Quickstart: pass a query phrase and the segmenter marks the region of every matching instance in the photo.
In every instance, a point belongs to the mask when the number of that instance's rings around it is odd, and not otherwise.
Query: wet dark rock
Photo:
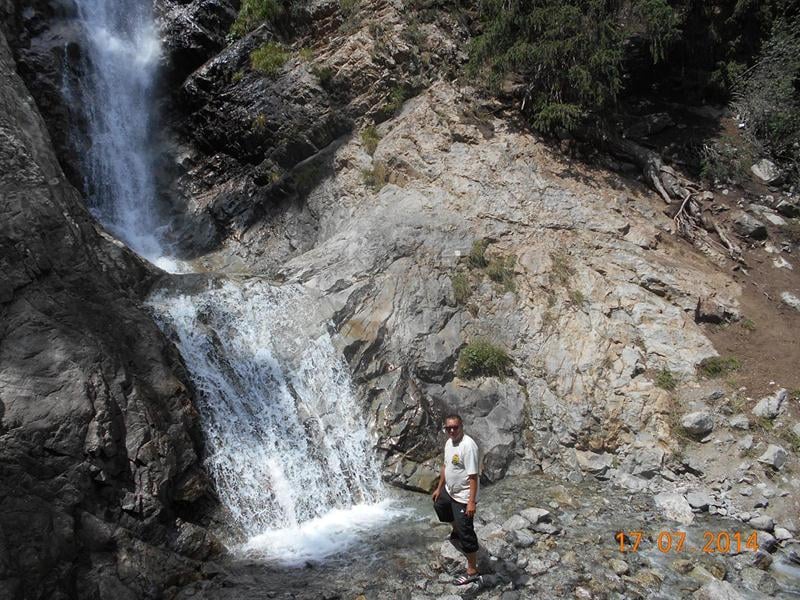
[[[224,47],[226,37],[238,11],[238,2],[225,0],[159,0],[154,3],[163,51],[165,81],[169,89],[174,89],[191,73]]]
[[[97,227],[82,204],[79,194],[64,178],[43,121],[16,70],[4,37],[0,35],[0,192],[3,218],[0,222],[0,290],[0,566],[0,588],[13,600],[24,597],[95,597],[146,598],[156,596],[168,580],[179,581],[198,567],[162,546],[173,527],[179,483],[200,467],[201,433],[180,359],[140,303],[155,275],[150,267]],[[181,508],[188,518],[195,511],[190,501]]]

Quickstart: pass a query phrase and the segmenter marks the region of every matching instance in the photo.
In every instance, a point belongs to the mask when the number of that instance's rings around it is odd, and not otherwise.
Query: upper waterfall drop
[[[112,2],[105,0],[77,0],[78,14],[86,32],[87,50],[84,60],[84,72],[75,89],[65,90],[81,106],[86,123],[90,146],[84,161],[84,172],[89,208],[100,222],[142,256],[168,270],[174,270],[174,262],[166,258],[167,252],[163,236],[166,224],[159,218],[154,168],[154,141],[155,123],[154,94],[161,51],[150,3],[131,0]]]

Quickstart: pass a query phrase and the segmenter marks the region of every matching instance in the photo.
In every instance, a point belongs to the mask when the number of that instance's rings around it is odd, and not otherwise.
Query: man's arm
[[[469,497],[465,514],[469,517],[473,517],[476,511],[476,503],[478,484],[478,474],[468,475],[469,493]]]
[[[445,483],[445,466],[443,463],[441,468],[439,481],[437,487],[434,491],[432,495],[433,501],[436,502],[444,487]]]

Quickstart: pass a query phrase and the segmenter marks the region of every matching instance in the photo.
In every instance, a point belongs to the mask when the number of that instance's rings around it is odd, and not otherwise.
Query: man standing
[[[463,419],[457,414],[446,416],[444,430],[448,436],[444,453],[444,463],[437,488],[432,495],[435,510],[440,521],[451,523],[453,528],[449,540],[467,556],[467,572],[455,580],[455,585],[463,585],[480,580],[477,567],[478,540],[473,525],[478,493],[479,450],[475,441],[463,432]]]

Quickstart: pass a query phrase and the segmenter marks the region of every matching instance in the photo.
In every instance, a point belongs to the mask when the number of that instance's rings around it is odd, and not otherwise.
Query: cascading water
[[[84,172],[90,210],[110,231],[147,259],[169,270],[174,270],[174,263],[164,257],[167,252],[160,232],[165,229],[158,216],[153,164],[154,112],[153,97],[160,54],[160,45],[149,3],[136,0],[77,0],[78,12],[86,34],[87,45],[82,77],[78,81],[77,90],[67,89],[68,94],[83,112],[91,145],[84,161]]]
[[[323,557],[342,548],[365,527],[386,521],[386,506],[377,503],[382,488],[379,468],[356,404],[345,364],[335,351],[324,326],[312,318],[312,303],[298,287],[273,287],[256,280],[244,283],[230,281],[218,288],[190,296],[171,296],[163,292],[149,301],[162,327],[174,338],[197,389],[207,448],[207,464],[220,498],[247,542],[241,548],[290,563]],[[83,80],[65,91],[73,102],[80,102],[85,115],[91,147],[84,164],[91,211],[111,231],[147,259],[173,272],[178,264],[169,257],[160,231],[166,230],[156,209],[156,188],[153,170],[153,93],[159,57],[159,43],[148,2],[137,0],[76,0],[88,39]]]

